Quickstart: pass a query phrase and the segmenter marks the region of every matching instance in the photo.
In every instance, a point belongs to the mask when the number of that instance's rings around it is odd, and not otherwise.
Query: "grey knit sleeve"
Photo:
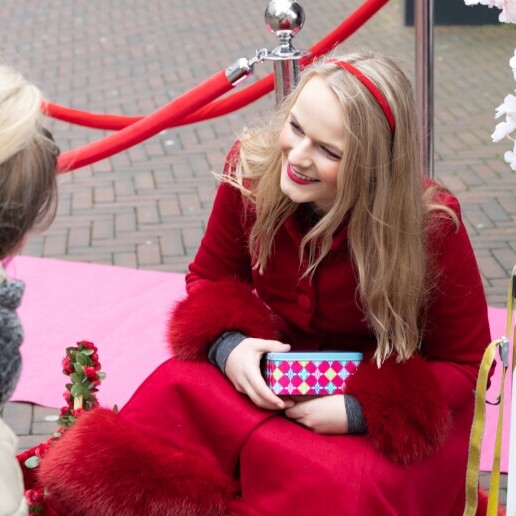
[[[347,414],[348,424],[348,433],[352,434],[361,433],[365,433],[367,430],[367,425],[363,413],[362,408],[359,402],[356,398],[350,395],[346,394],[344,396],[344,401]]]
[[[222,372],[225,372],[225,367],[227,359],[232,350],[248,337],[237,331],[229,331],[223,333],[211,346],[208,352],[208,360],[219,367]]]

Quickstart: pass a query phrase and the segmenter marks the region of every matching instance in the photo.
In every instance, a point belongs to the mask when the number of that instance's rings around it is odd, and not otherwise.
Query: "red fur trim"
[[[116,414],[107,409],[95,409],[82,415],[78,422],[59,440],[52,447],[41,461],[39,479],[49,495],[49,504],[60,514],[88,516],[114,514],[137,515],[157,515],[169,514],[189,516],[216,516],[228,513],[228,507],[237,490],[235,482],[221,473],[214,471],[194,456],[170,448],[135,430]]]
[[[419,356],[414,356],[408,360],[398,364],[393,356],[385,361],[380,368],[370,360],[363,361],[354,375],[347,380],[346,393],[356,397],[361,404],[368,427],[368,432],[373,445],[379,452],[395,462],[406,464],[430,456],[442,446],[451,428],[452,423],[450,410],[440,389],[438,381],[424,360]]]
[[[223,332],[234,330],[239,331],[246,336],[267,339],[277,339],[278,335],[275,327],[273,314],[265,304],[252,291],[250,285],[239,280],[231,279],[226,279],[214,282],[206,281],[190,292],[187,298],[179,302],[174,308],[169,322],[168,333],[169,344],[175,357],[184,360],[201,360],[206,358],[209,347]]]

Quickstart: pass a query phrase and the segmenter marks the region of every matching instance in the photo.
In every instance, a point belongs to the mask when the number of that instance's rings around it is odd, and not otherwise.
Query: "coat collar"
[[[308,204],[300,204],[296,211],[285,221],[284,226],[285,229],[298,246],[300,245],[303,237],[320,218],[317,215]],[[349,216],[346,216],[342,223],[334,234],[331,249],[332,251],[338,249],[347,244]]]

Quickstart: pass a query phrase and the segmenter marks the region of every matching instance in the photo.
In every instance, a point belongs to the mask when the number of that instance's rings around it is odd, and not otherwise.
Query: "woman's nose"
[[[292,147],[290,151],[288,156],[289,160],[292,164],[302,166],[308,166],[311,162],[311,146],[309,141],[305,137],[295,143]]]

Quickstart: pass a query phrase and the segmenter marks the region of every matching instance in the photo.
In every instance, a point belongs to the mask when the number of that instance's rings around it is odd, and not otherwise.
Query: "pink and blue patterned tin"
[[[347,378],[355,372],[363,357],[361,353],[355,352],[339,352],[329,351],[327,352],[303,352],[269,353],[265,354],[265,380],[270,389],[277,395],[329,395],[342,393]]]

